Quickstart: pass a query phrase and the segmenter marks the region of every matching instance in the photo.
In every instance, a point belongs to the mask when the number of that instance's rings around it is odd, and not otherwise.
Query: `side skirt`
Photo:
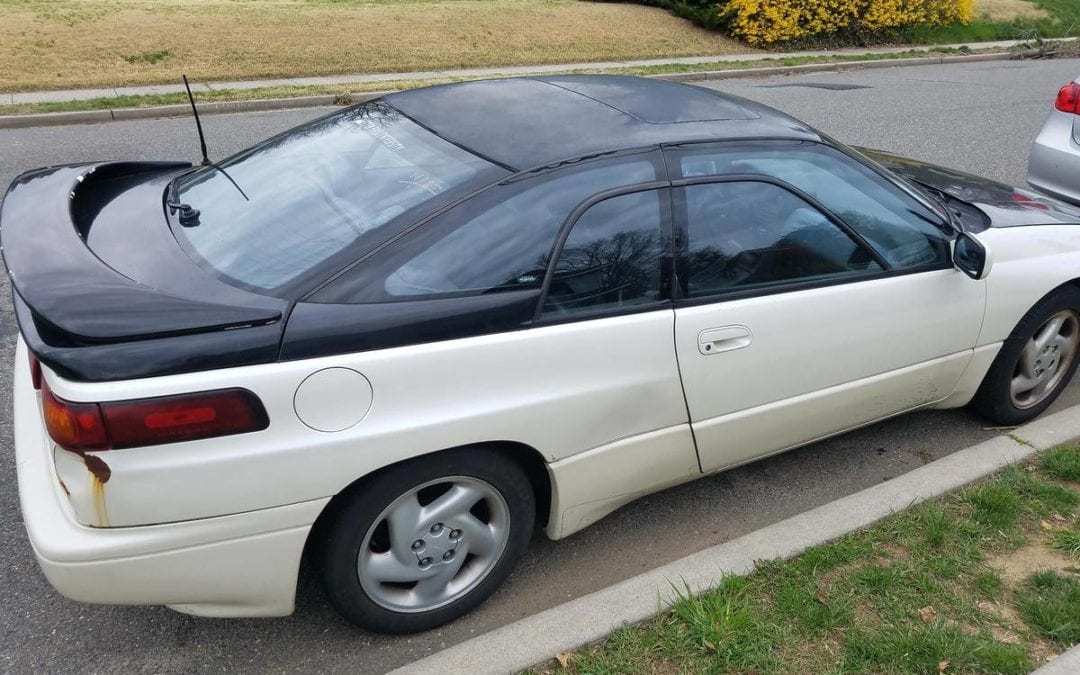
[[[637,498],[693,479],[701,476],[697,455],[689,425],[684,424],[639,435],[596,448],[548,465],[553,491],[549,522],[545,531],[551,539],[561,539],[582,529]]]

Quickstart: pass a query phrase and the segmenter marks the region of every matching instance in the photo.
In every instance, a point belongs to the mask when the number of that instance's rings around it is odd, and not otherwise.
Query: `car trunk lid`
[[[184,254],[169,230],[164,213],[163,194],[168,180],[190,166],[182,163],[118,162],[46,168],[21,174],[11,185],[0,208],[0,242],[15,296],[16,313],[28,345],[44,362],[77,379],[108,379],[193,369],[202,361],[193,354],[149,358],[137,366],[137,355],[161,348],[163,339],[175,348],[177,337],[254,331],[260,335],[261,349],[250,343],[254,334],[217,341],[218,363],[230,363],[221,350],[231,341],[246,355],[240,361],[275,359],[281,319],[289,302],[236,289],[210,276]],[[126,353],[118,345],[139,345]],[[100,354],[113,354],[104,364]]]

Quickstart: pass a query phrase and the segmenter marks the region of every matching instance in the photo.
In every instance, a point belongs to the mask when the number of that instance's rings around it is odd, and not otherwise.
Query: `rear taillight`
[[[139,400],[105,403],[100,405],[103,413],[113,448],[123,448],[200,439],[257,431],[267,428],[268,420],[264,407],[255,395],[243,388],[214,391]]]
[[[1019,192],[1014,192],[1011,196],[1013,201],[1028,207],[1046,211],[1050,207],[1046,204],[1041,202],[1034,198]]]
[[[42,389],[44,416],[49,434],[59,446],[78,452],[99,451],[187,441],[258,431],[268,427],[268,418],[264,407],[255,395],[244,389],[230,389],[153,398],[101,403],[80,403],[67,401],[55,396],[45,383]]]
[[[53,395],[46,382],[42,387],[42,407],[47,430],[51,438],[61,447],[81,452],[107,450],[111,448],[100,408],[97,404],[68,402]]]
[[[33,388],[40,391],[42,382],[42,368],[40,363],[36,356],[29,352],[28,351],[29,365]]]
[[[1080,83],[1072,82],[1062,87],[1057,96],[1055,103],[1055,108],[1060,111],[1075,114],[1080,114]]]

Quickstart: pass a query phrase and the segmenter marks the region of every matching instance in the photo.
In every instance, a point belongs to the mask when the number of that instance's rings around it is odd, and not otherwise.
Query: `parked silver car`
[[[1056,197],[1080,204],[1080,78],[1060,88],[1055,105],[1030,150],[1028,181],[1032,187]]]

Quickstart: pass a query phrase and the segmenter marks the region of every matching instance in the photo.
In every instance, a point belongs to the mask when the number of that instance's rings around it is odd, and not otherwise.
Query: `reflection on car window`
[[[553,176],[533,179],[523,188],[521,184],[500,187],[454,209],[422,228],[431,232],[450,227],[450,232],[398,267],[384,281],[386,295],[399,297],[446,293],[483,292],[540,287],[546,272],[557,233],[573,209],[587,198],[606,189],[655,180],[655,168],[651,161],[639,159],[560,172]]]
[[[825,280],[882,271],[869,252],[807,202],[782,187],[762,182],[730,182],[688,186],[678,195],[685,207],[688,241],[678,263],[678,275],[686,297],[700,297],[729,291],[773,286],[789,282]]]
[[[663,248],[660,193],[655,190],[612,197],[591,207],[574,225],[563,247],[556,265],[543,310],[544,317],[556,317],[638,306],[662,300],[661,287],[661,257]]]
[[[705,152],[685,155],[681,159],[682,173],[686,177],[709,175],[740,174],[760,174],[780,179],[808,194],[842,219],[877,250],[892,268],[903,269],[949,265],[949,239],[939,228],[940,217],[913,198],[884,180],[870,169],[834,149],[815,144],[812,148],[789,146],[775,149],[751,148],[711,149]]]
[[[282,286],[353,243],[357,238],[419,204],[450,194],[493,166],[416,125],[387,105],[377,101],[317,121],[276,138],[220,163],[221,170],[209,166],[179,180],[177,198],[201,212],[198,226],[178,228],[178,233],[207,264],[233,279],[257,288],[272,289]]]

